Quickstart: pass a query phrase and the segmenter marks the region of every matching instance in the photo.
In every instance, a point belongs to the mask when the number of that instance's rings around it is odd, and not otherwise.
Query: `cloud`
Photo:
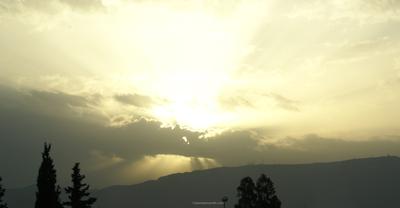
[[[55,14],[66,7],[73,9],[84,10],[90,10],[103,8],[102,0],[25,0],[21,1],[13,0],[0,0],[0,11],[11,13],[19,13],[28,11],[28,10],[48,13],[51,14]]]
[[[93,183],[102,186],[115,180],[117,183],[116,173],[111,167],[125,164],[125,161],[134,161],[145,155],[163,153],[181,153],[178,146],[185,146],[181,140],[182,136],[197,138],[199,134],[177,128],[173,129],[160,129],[160,123],[142,120],[119,128],[109,127],[100,121],[107,119],[96,113],[83,115],[71,108],[71,106],[78,106],[86,108],[87,100],[83,97],[67,95],[63,93],[18,91],[12,88],[0,87],[0,97],[2,101],[0,105],[0,143],[1,155],[0,164],[11,168],[2,170],[0,174],[9,179],[9,183],[15,186],[21,186],[33,183],[40,158],[40,153],[43,142],[48,141],[52,143],[55,157],[61,178],[67,178],[70,167],[73,162],[81,161],[84,166],[89,167],[93,165],[98,168],[89,168],[89,174],[93,179]],[[32,161],[27,165],[23,165],[26,160]],[[16,175],[15,170],[23,170]],[[130,182],[137,182],[134,178]],[[64,158],[63,155],[70,155]],[[74,154],[70,154],[73,149]]]
[[[93,150],[89,152],[93,160],[93,161],[89,163],[92,164],[90,168],[92,172],[93,171],[100,170],[102,169],[111,168],[116,165],[124,161],[124,159],[120,157],[115,154],[106,154],[103,152],[97,150]]]
[[[266,156],[270,154],[274,158],[279,158],[273,155],[279,152],[283,157],[278,159],[287,160],[296,163],[303,161],[310,162],[317,162],[318,160],[325,161],[329,161],[342,160],[350,158],[361,158],[374,156],[393,155],[399,155],[400,151],[397,150],[400,146],[400,136],[392,135],[394,136],[389,135],[361,140],[348,140],[337,138],[325,138],[314,134],[304,136],[303,138],[295,138],[289,137],[280,139],[273,142],[267,142],[259,147],[266,152]]]
[[[141,108],[147,108],[156,102],[151,98],[152,97],[136,94],[125,94],[121,95],[116,95],[114,96],[116,100],[124,104],[131,105]]]
[[[250,108],[254,107],[252,103],[248,100],[242,97],[236,96],[237,97],[231,96],[227,96],[225,95],[220,97],[220,103],[223,108],[232,109],[240,107]]]
[[[80,117],[78,112],[71,110],[70,106],[81,106],[85,108],[88,101],[82,98],[61,93],[41,92],[28,93],[10,88],[0,87],[0,102],[0,166],[9,168],[1,169],[0,174],[7,179],[8,186],[13,187],[32,184],[35,180],[42,150],[43,142],[47,141],[53,144],[52,154],[55,160],[58,175],[61,184],[67,183],[73,162],[80,162],[88,178],[88,182],[96,187],[101,187],[113,184],[126,184],[137,183],[151,178],[143,172],[135,172],[135,167],[142,167],[142,171],[151,166],[144,167],[147,161],[152,161],[156,164],[161,164],[175,157],[177,166],[172,166],[166,171],[161,170],[150,176],[154,178],[169,173],[221,166],[234,166],[255,163],[298,163],[335,160],[391,154],[400,156],[400,136],[383,136],[362,141],[347,141],[343,139],[326,138],[315,135],[311,135],[300,138],[267,136],[273,134],[270,129],[228,131],[222,134],[205,139],[199,139],[200,133],[186,130],[179,128],[160,128],[161,123],[152,121],[141,120],[119,127],[111,127],[98,122],[93,118],[97,114],[86,114]],[[186,137],[186,141],[181,140]]]
[[[126,166],[121,170],[120,177],[130,180],[134,178],[137,180],[153,180],[163,176],[175,173],[186,172],[190,172],[196,170],[207,169],[221,166],[212,158],[194,157],[172,154],[156,154],[154,155],[146,155],[134,162]]]
[[[336,1],[332,0],[328,1],[321,1],[307,0],[309,1],[293,2],[292,6],[287,15],[292,18],[305,18],[311,20],[318,20],[316,21],[326,20],[335,22],[346,21],[355,21],[361,24],[369,24],[380,23],[390,21],[398,21],[400,20],[397,14],[400,8],[400,4],[396,1],[379,0],[357,1],[359,0],[351,1]]]
[[[44,0],[10,1],[1,0],[4,8],[12,7],[25,9],[25,14],[19,13],[19,18],[8,17],[0,25],[1,34],[0,43],[4,48],[0,62],[2,66],[0,76],[17,82],[30,90],[59,92],[91,99],[98,98],[96,103],[91,103],[86,106],[71,106],[70,108],[84,113],[88,111],[95,112],[112,127],[126,125],[141,118],[163,120],[163,122],[201,129],[211,126],[220,130],[240,127],[244,128],[264,125],[279,126],[295,121],[301,125],[310,122],[320,123],[319,118],[325,119],[342,115],[353,118],[363,110],[378,114],[382,109],[369,109],[365,106],[353,110],[355,103],[370,103],[375,106],[382,106],[381,100],[390,99],[382,94],[375,98],[375,84],[393,75],[393,59],[399,55],[397,22],[392,21],[361,25],[352,18],[331,19],[328,15],[367,13],[373,20],[372,9],[358,9],[362,1],[265,1],[205,2],[197,3],[185,1],[123,1],[106,12],[77,12],[71,7],[91,8],[106,1],[48,1]],[[307,11],[307,7],[315,11],[309,19],[305,12],[294,19],[286,13]],[[380,1],[372,4],[386,10],[399,5]],[[339,96],[352,91],[359,96],[348,96],[339,102]],[[329,129],[341,129],[349,127],[338,122]],[[158,98],[169,102],[160,104]],[[53,11],[44,14],[40,9]],[[16,43],[25,47],[15,47]],[[233,91],[225,94],[226,89]],[[389,6],[377,6],[385,3]],[[336,103],[327,107],[327,103]],[[189,24],[193,20],[197,24]]]
[[[276,108],[285,110],[290,111],[299,111],[299,102],[289,99],[279,94],[275,93],[262,93],[248,92],[244,92],[238,93],[237,91],[232,93],[224,93],[220,96],[219,101],[222,108],[227,109],[233,110],[241,108],[258,109],[262,109],[268,106],[268,107],[276,109]],[[239,94],[241,95],[234,95]]]
[[[203,1],[199,4],[187,1],[128,1],[105,12],[91,12],[103,7],[106,1],[86,0],[28,0],[24,1],[0,0],[0,8],[1,82],[14,87],[0,86],[0,166],[9,168],[0,170],[0,175],[7,177],[13,186],[25,185],[34,182],[43,141],[50,140],[54,145],[54,154],[61,178],[68,178],[70,165],[79,160],[89,170],[87,178],[97,186],[119,183],[137,183],[139,179],[132,177],[119,178],[118,171],[142,160],[163,160],[172,156],[190,158],[190,164],[195,167],[202,166],[199,158],[207,158],[221,165],[238,165],[250,163],[297,163],[399,153],[398,137],[399,131],[399,60],[399,4],[395,1],[294,1],[236,1],[232,3]],[[167,118],[175,116],[202,124],[219,119],[216,115],[222,112],[222,122],[216,125],[224,133],[200,139],[203,134],[178,127],[163,128],[150,111],[152,106],[160,104],[159,97],[177,105],[162,109]],[[300,136],[314,132],[314,136]],[[364,140],[377,135],[383,137]]]
[[[51,117],[57,117],[75,119],[81,119],[85,120],[85,118],[98,119],[102,116],[93,112],[90,107],[94,101],[83,96],[72,95],[59,92],[54,92],[31,90],[18,90],[14,88],[0,85],[0,98],[2,101],[1,107],[4,109],[9,109],[10,111],[25,112],[32,114],[43,115]],[[99,121],[104,120],[104,118],[99,120]]]
[[[28,92],[29,96],[39,104],[37,105],[45,104],[50,106],[54,106],[62,108],[64,108],[68,106],[83,107],[87,107],[87,105],[89,101],[83,97],[74,95],[70,95],[59,92],[53,92],[37,91],[33,90]]]
[[[331,43],[328,42],[323,44],[325,47],[334,52],[324,60],[328,64],[335,64],[339,65],[359,63],[364,63],[369,61],[378,59],[381,60],[386,56],[390,58],[395,54],[400,53],[400,50],[395,47],[399,44],[398,39],[392,36],[388,32],[388,36],[378,37],[373,38],[369,39],[365,39],[360,41],[350,41]]]
[[[73,8],[84,9],[98,9],[103,7],[103,5],[102,0],[58,0],[61,2],[68,5]]]
[[[295,101],[282,96],[278,94],[273,93],[268,96],[271,96],[276,101],[278,106],[284,109],[291,111],[299,111],[298,104],[299,103]]]
[[[135,117],[134,119],[133,115],[115,115],[117,116],[112,116],[110,119],[110,126],[117,127],[119,127],[129,125],[129,124],[134,122],[135,121]]]

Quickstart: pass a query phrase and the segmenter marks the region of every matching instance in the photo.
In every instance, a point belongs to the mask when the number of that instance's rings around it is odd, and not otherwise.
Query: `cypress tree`
[[[35,208],[61,208],[63,207],[60,201],[60,187],[57,185],[56,172],[53,162],[53,160],[50,155],[51,145],[46,143],[44,145],[44,150],[42,153],[42,162],[40,166],[38,175],[37,180],[37,188],[36,197]]]
[[[277,196],[275,190],[274,185],[271,179],[264,174],[260,174],[262,175],[258,178],[256,185],[256,191],[257,195],[256,206],[258,208],[280,208],[281,206],[281,202]]]
[[[0,208],[6,208],[8,207],[6,203],[4,202],[3,201],[3,197],[5,193],[5,189],[3,188],[1,183],[2,179],[0,176]]]
[[[235,208],[255,208],[256,202],[256,197],[257,197],[255,189],[255,185],[253,181],[250,177],[246,177],[242,179],[238,188],[237,189],[237,195],[239,198],[238,202],[235,206]]]
[[[72,208],[90,208],[95,201],[96,201],[96,198],[90,197],[89,198],[90,194],[88,191],[90,187],[88,184],[82,182],[85,177],[85,176],[80,174],[80,172],[79,163],[76,163],[73,168],[73,173],[71,174],[72,182],[72,186],[65,188],[65,190],[69,196],[68,195],[69,201],[64,203],[64,205],[69,206]]]

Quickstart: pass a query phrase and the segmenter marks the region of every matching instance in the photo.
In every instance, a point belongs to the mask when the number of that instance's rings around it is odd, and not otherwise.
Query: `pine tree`
[[[238,188],[237,189],[237,195],[239,198],[238,202],[235,206],[235,208],[255,208],[256,202],[256,197],[257,197],[255,189],[255,185],[253,181],[250,177],[246,177],[242,179]]]
[[[5,189],[3,188],[1,183],[2,179],[0,176],[0,208],[6,208],[8,207],[6,203],[4,202],[3,201],[3,197],[5,193]]]
[[[72,180],[72,186],[70,187],[65,188],[65,190],[69,195],[68,197],[70,201],[64,203],[64,205],[69,206],[72,208],[90,208],[92,204],[96,201],[96,198],[90,197],[89,198],[90,193],[88,192],[89,188],[90,188],[88,184],[82,183],[82,182],[85,177],[85,176],[80,174],[80,172],[79,163],[76,163],[73,168],[73,173],[71,174]]]
[[[57,185],[56,172],[53,162],[53,160],[50,156],[51,145],[46,143],[44,145],[44,150],[42,154],[42,162],[40,166],[38,175],[37,180],[37,188],[36,197],[35,208],[61,208],[63,207],[60,201],[60,187]]]
[[[277,196],[275,190],[274,185],[270,178],[265,175],[266,174],[261,174],[261,175],[258,179],[256,185],[256,191],[257,195],[256,206],[258,208],[280,208],[281,206],[281,202]]]

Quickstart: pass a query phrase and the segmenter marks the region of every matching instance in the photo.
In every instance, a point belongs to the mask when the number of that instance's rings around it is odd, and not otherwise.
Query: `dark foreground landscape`
[[[94,191],[93,195],[99,199],[93,207],[110,208],[129,208],[133,207],[148,208],[168,207],[173,208],[202,207],[222,207],[222,205],[196,205],[192,202],[219,202],[223,196],[229,196],[227,207],[233,207],[237,201],[236,194],[236,189],[241,179],[246,176],[250,176],[255,179],[262,173],[266,173],[274,181],[277,193],[282,202],[282,207],[289,208],[374,208],[378,207],[393,208],[400,208],[400,158],[392,156],[374,158],[358,159],[336,162],[293,165],[253,165],[238,167],[227,167],[169,175],[156,180],[128,186],[113,186]],[[34,204],[36,186],[32,186],[24,188],[7,190],[6,200],[11,208],[31,208]]]

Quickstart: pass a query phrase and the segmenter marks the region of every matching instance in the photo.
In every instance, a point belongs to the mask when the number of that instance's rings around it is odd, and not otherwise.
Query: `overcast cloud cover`
[[[197,138],[200,134],[180,129],[160,128],[160,123],[142,120],[122,127],[106,127],[97,121],[104,118],[93,118],[88,115],[84,116],[77,114],[74,108],[79,107],[86,108],[91,102],[84,98],[61,93],[33,91],[23,92],[2,86],[0,90],[0,97],[2,101],[0,106],[1,154],[2,173],[10,186],[21,186],[33,183],[40,160],[40,153],[44,141],[49,141],[54,145],[53,152],[61,181],[66,184],[71,164],[76,161],[81,161],[88,175],[88,180],[98,187],[114,184],[136,183],[149,178],[155,178],[167,173],[168,169],[158,168],[166,163],[170,164],[171,160],[165,161],[160,158],[179,155],[190,158],[179,162],[178,170],[187,171],[224,165],[232,166],[247,164],[270,163],[298,163],[322,161],[328,161],[358,157],[376,156],[389,154],[394,155],[400,155],[400,142],[398,136],[375,138],[365,141],[347,141],[334,138],[322,138],[316,135],[307,135],[302,138],[282,138],[277,142],[273,142],[261,136],[257,130],[231,132],[206,140]],[[138,169],[137,165],[148,156],[156,157],[154,167]],[[198,158],[208,158],[213,160],[197,162]],[[190,144],[181,139],[185,136]],[[142,169],[148,171],[143,174]]]
[[[324,161],[383,155],[400,155],[400,8],[400,4],[397,0],[307,1],[204,1],[88,0],[0,0],[0,167],[0,174],[8,187],[24,186],[34,183],[44,140],[51,142],[60,180],[65,183],[73,162],[80,161],[90,183],[97,187],[115,184],[132,184],[170,173],[222,166],[231,166],[255,163],[298,163]]]

